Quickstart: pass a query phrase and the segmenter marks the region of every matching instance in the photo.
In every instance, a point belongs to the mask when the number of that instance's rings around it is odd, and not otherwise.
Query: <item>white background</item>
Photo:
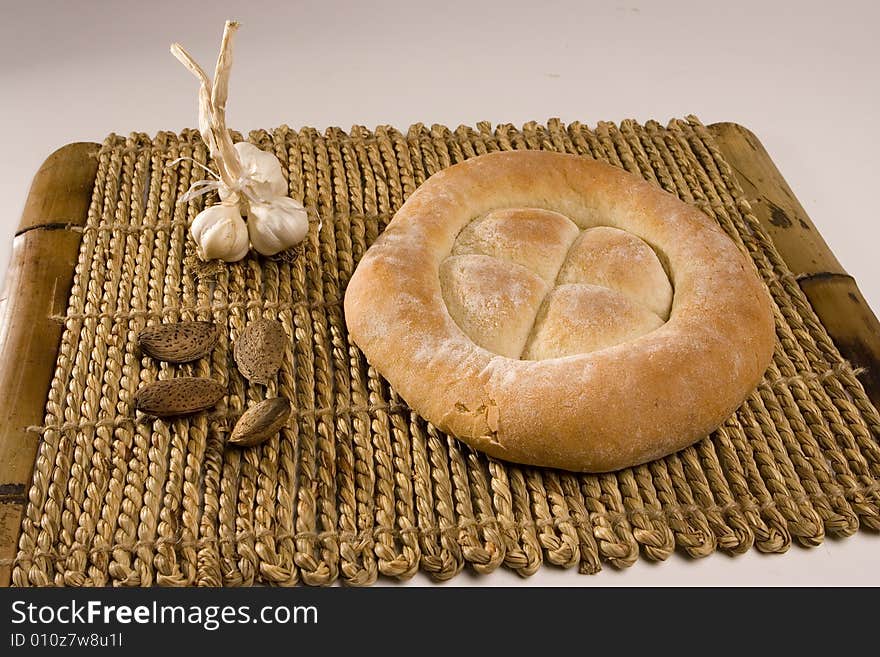
[[[877,192],[879,141],[877,127],[880,2],[782,2],[742,0],[722,4],[706,0],[581,2],[548,0],[348,2],[167,1],[61,2],[1,0],[0,33],[0,271],[5,271],[12,239],[33,173],[51,151],[71,141],[101,141],[108,132],[175,130],[196,126],[196,82],[168,52],[170,42],[180,41],[211,71],[225,18],[237,18],[244,24],[237,37],[228,116],[229,126],[240,131],[280,125],[315,127],[390,124],[402,129],[414,122],[472,125],[479,120],[519,123],[556,117],[591,125],[600,120],[668,118],[694,113],[705,123],[734,120],[755,131],[845,268],[856,277],[870,305],[880,311]],[[501,570],[489,577],[459,576],[452,585],[611,585],[880,584],[880,536],[866,533],[809,550],[794,545],[785,557],[715,555],[697,562],[676,555],[660,566],[642,561],[624,572],[607,569],[594,578],[546,567],[528,581]]]

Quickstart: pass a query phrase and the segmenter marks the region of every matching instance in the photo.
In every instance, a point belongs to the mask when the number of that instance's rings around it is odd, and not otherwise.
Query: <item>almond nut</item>
[[[247,325],[234,346],[234,359],[242,375],[251,382],[266,385],[281,367],[282,361],[288,342],[287,336],[281,323],[275,320],[261,319]]]
[[[175,363],[183,363],[192,361],[207,355],[217,342],[218,333],[213,323],[202,321],[187,321],[176,323],[172,323],[149,327],[140,332],[137,338],[137,344],[144,353],[159,360]]]
[[[139,389],[135,396],[135,409],[159,417],[165,417],[192,414],[213,407],[222,399],[226,392],[225,386],[209,378],[181,377],[167,380],[155,381]]]
[[[276,434],[286,424],[291,412],[291,404],[286,398],[280,397],[265,400],[249,408],[241,417],[236,424],[227,443],[237,446],[246,447],[258,445]]]

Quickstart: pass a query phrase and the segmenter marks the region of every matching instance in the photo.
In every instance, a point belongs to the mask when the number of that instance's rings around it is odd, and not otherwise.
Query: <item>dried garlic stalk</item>
[[[206,208],[193,220],[190,230],[203,260],[219,259],[229,262],[240,260],[248,253],[248,240],[255,250],[264,255],[273,255],[302,241],[308,231],[308,215],[301,203],[287,196],[287,185],[278,160],[274,155],[246,142],[233,143],[226,126],[225,113],[232,60],[232,37],[239,26],[238,22],[227,20],[212,84],[204,71],[179,43],[172,44],[171,52],[199,81],[199,130],[217,166],[216,180],[197,181],[180,199],[182,203],[216,188],[221,200],[221,205]],[[247,215],[247,223],[243,220],[242,213]]]

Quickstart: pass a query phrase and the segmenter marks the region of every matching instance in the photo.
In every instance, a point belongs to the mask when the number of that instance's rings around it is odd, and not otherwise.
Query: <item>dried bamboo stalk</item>
[[[707,126],[734,172],[756,217],[767,231],[824,326],[843,356],[856,368],[864,368],[865,372],[860,378],[871,401],[880,408],[880,323],[861,293],[853,277],[848,274],[831,251],[757,137],[745,127],[734,123],[718,123]]]
[[[16,554],[22,514],[27,501],[27,490],[32,478],[39,436],[27,432],[27,427],[43,421],[47,393],[54,369],[63,326],[51,317],[65,311],[82,235],[77,229],[85,225],[98,165],[96,157],[100,144],[81,142],[66,145],[50,155],[35,175],[13,244],[13,251],[0,300],[0,399],[6,400],[0,422],[0,586],[9,586],[12,567],[6,563]]]

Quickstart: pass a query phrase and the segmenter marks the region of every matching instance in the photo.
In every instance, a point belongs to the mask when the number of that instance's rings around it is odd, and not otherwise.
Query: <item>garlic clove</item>
[[[308,231],[308,214],[304,207],[298,202],[288,196],[276,196],[267,203],[251,203],[248,216],[248,229],[251,243],[258,252],[264,255],[273,255],[294,246],[303,240]]]
[[[196,216],[190,227],[190,232],[197,245],[200,258],[205,261],[219,259],[229,262],[234,262],[242,259],[248,253],[248,229],[236,206],[220,204],[206,208]]]
[[[239,156],[244,173],[250,178],[260,182],[265,182],[271,184],[275,196],[287,196],[287,183],[283,175],[280,162],[274,154],[267,151],[262,150],[250,142],[237,142],[234,147]]]
[[[267,200],[275,197],[288,196],[288,185],[283,175],[280,163],[274,154],[262,150],[248,142],[239,142],[233,145],[237,153],[241,167],[241,174],[244,179],[245,184],[256,197]],[[225,200],[231,195],[229,189],[219,189],[221,199]]]

